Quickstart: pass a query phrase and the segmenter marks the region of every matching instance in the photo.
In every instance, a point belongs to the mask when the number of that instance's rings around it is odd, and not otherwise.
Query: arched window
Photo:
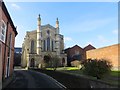
[[[50,38],[48,36],[47,41],[47,51],[50,51]]]
[[[54,41],[52,39],[52,51],[54,51]]]
[[[44,40],[43,45],[43,51],[46,51],[46,40]]]
[[[31,53],[34,53],[34,40],[32,40],[31,43]]]
[[[48,29],[47,31],[47,35],[50,35],[50,31]]]

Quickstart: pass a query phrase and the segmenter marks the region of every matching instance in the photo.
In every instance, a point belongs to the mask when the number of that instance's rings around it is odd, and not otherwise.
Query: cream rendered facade
[[[59,57],[60,59],[60,63],[59,65],[63,64],[62,63],[63,58],[65,61],[65,66],[67,63],[67,56],[68,55],[64,54],[64,39],[63,35],[59,34],[59,24],[58,17],[56,23],[56,27],[54,27],[49,24],[45,25],[41,25],[41,20],[40,15],[39,15],[37,23],[38,24],[37,26],[37,30],[31,31],[27,31],[26,33],[26,37],[25,35],[24,41],[22,45],[22,55],[21,66],[24,67],[31,67],[31,64],[34,60],[34,66],[37,67],[41,64],[44,59],[44,56],[47,55],[54,56],[52,55]]]

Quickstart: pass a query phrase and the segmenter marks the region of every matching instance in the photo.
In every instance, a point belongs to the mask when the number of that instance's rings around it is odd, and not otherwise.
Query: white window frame
[[[12,57],[11,59],[12,54],[11,56],[12,52],[11,50],[12,48],[12,33],[11,35],[10,42],[11,40],[10,44],[9,49],[10,47],[10,52],[8,57],[7,58],[6,71],[6,75],[5,76],[6,78],[10,76],[10,69],[11,61]],[[9,64],[9,65],[8,66],[8,64]]]
[[[6,35],[6,30],[7,26],[5,22],[2,20],[1,23],[1,28],[0,26],[1,30],[0,35],[0,40],[5,43]],[[5,28],[2,27],[2,24],[6,25],[5,26]],[[2,30],[4,30],[4,34],[2,34]],[[2,38],[3,36],[3,40]]]
[[[10,57],[7,57],[7,58],[6,71],[5,78],[9,77],[10,73]],[[8,64],[9,64],[9,65],[8,66]]]

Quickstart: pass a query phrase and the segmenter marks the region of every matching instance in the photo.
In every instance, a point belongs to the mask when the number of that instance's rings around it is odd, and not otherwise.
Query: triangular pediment
[[[45,24],[47,25],[42,25],[41,28],[44,29],[45,28],[56,29],[56,28],[49,24]]]

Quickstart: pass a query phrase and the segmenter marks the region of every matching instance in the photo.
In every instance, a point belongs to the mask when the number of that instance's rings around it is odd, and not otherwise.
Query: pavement
[[[2,81],[0,81],[0,90],[2,89]]]
[[[3,82],[2,80],[2,89],[8,86],[15,78],[14,72],[12,75],[5,79],[4,80]],[[0,88],[0,90],[1,90],[1,89]]]
[[[15,69],[14,73],[15,77],[14,80],[4,89],[9,88],[55,88],[63,90],[67,88],[66,87],[51,77],[45,74],[38,72],[35,71],[22,69],[23,70],[19,69]]]

